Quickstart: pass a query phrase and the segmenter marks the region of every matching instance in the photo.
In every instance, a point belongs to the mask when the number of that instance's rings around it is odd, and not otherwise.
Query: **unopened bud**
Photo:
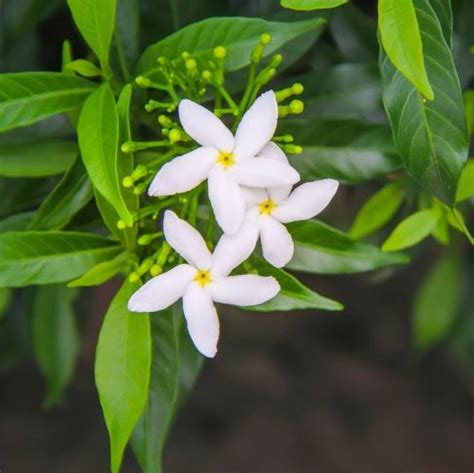
[[[284,151],[288,153],[289,154],[301,154],[303,151],[303,147],[299,145],[289,144],[288,144],[284,146]]]
[[[202,79],[206,81],[206,82],[210,82],[212,79],[212,75],[211,71],[207,70],[204,70],[202,73]]]
[[[135,78],[135,81],[137,85],[143,88],[150,87],[151,83],[151,80],[146,77],[142,76],[139,76]]]
[[[195,59],[191,58],[190,58],[185,61],[185,66],[188,71],[195,71],[197,68],[197,63]]]
[[[133,194],[137,195],[141,195],[142,194],[147,190],[148,184],[144,182],[141,183],[134,187],[133,192]]]
[[[227,55],[227,51],[225,47],[223,46],[218,46],[214,48],[213,53],[215,58],[218,59],[224,59],[226,56]]]
[[[182,59],[186,61],[190,56],[190,53],[186,51],[182,52],[181,55]]]
[[[275,68],[279,66],[281,64],[283,57],[281,54],[275,54],[271,59],[269,65],[270,67]]]
[[[175,143],[181,141],[182,137],[182,134],[180,130],[175,128],[174,128],[170,130],[168,134],[168,138],[171,143]]]
[[[137,242],[140,246],[145,246],[150,244],[153,239],[153,236],[150,234],[145,234],[141,236],[140,236]]]
[[[294,95],[300,95],[302,94],[304,90],[304,86],[300,83],[295,83],[291,86],[291,90]]]
[[[276,69],[274,68],[269,68],[271,69],[264,70],[262,71],[258,80],[261,85],[268,83],[276,74]]]
[[[260,36],[260,43],[263,45],[267,45],[272,41],[272,37],[269,33],[265,33]]]
[[[121,230],[125,230],[127,227],[126,223],[122,220],[120,220],[122,219],[118,220],[116,224],[117,228]]]
[[[129,282],[134,283],[138,282],[140,279],[139,273],[133,272],[131,273],[130,273],[128,278],[129,280]]]
[[[300,100],[292,100],[289,105],[289,109],[290,113],[295,114],[299,114],[303,113],[304,109],[304,103]]]
[[[134,170],[132,173],[132,178],[135,180],[137,180],[147,175],[148,173],[148,169],[146,166],[142,165],[138,165]]]
[[[128,188],[129,188],[133,187],[134,183],[134,178],[133,180],[132,176],[127,176],[123,178],[122,183],[123,187]]]
[[[124,153],[131,153],[135,151],[136,147],[135,148],[135,143],[131,141],[127,141],[121,145],[121,151]]]
[[[163,270],[162,267],[156,264],[155,264],[151,266],[149,272],[152,277],[156,276],[162,273]]]

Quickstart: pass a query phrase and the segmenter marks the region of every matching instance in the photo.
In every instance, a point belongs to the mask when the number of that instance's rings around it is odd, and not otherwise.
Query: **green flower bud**
[[[148,173],[148,169],[146,166],[142,165],[138,165],[134,170],[132,173],[132,178],[135,180],[137,180],[147,175]]]
[[[164,57],[165,56],[160,56],[159,58],[158,56],[157,62],[161,65],[163,66],[164,65],[168,64],[169,61],[168,58]]]
[[[300,95],[302,94],[304,90],[304,86],[300,83],[296,83],[291,86],[291,90],[294,95]]]
[[[116,224],[117,228],[121,230],[125,230],[127,227],[126,223],[122,220],[120,220],[122,219],[118,220]]]
[[[182,52],[181,55],[182,59],[186,61],[189,57],[190,59],[190,53],[186,51]]]
[[[212,79],[212,75],[211,71],[207,70],[204,70],[202,73],[202,79],[206,81],[206,82],[210,82]]]
[[[300,100],[292,100],[289,105],[289,109],[290,113],[295,114],[299,114],[303,113],[304,109],[304,103]]]
[[[124,153],[131,153],[135,151],[136,147],[135,148],[135,143],[132,141],[127,141],[121,145],[121,151]]]
[[[137,85],[143,88],[150,87],[151,83],[150,79],[147,78],[143,76],[139,76],[135,78],[135,81]]]
[[[304,151],[303,150],[302,146],[298,145],[290,144],[286,144],[288,145],[284,145],[284,151],[288,153],[289,154],[300,154]]]
[[[260,43],[263,45],[267,45],[272,41],[272,37],[269,33],[265,33],[260,36]]]
[[[218,59],[224,59],[226,56],[227,55],[227,51],[225,47],[223,46],[218,46],[214,48],[213,53],[215,58]]]
[[[283,57],[281,54],[275,54],[271,59],[269,65],[270,67],[275,68],[279,66],[281,64]]]
[[[132,176],[127,176],[123,178],[122,183],[123,187],[128,188],[129,188],[133,187],[134,183]]]
[[[181,141],[182,139],[182,134],[180,130],[175,128],[174,128],[170,130],[168,134],[168,138],[171,143],[175,143]]]
[[[140,276],[136,272],[132,272],[128,277],[129,282],[134,283],[138,282],[140,280]]]
[[[188,71],[195,71],[197,68],[197,63],[195,59],[191,58],[190,58],[185,61],[185,66]]]
[[[133,194],[137,195],[141,195],[142,194],[147,190],[148,184],[144,182],[139,184],[133,189]]]
[[[151,266],[149,271],[150,275],[154,277],[155,276],[159,275],[163,271],[162,267],[157,264],[155,264]]]
[[[152,235],[150,234],[145,234],[141,236],[140,236],[137,242],[140,246],[145,246],[150,244],[153,239]]]

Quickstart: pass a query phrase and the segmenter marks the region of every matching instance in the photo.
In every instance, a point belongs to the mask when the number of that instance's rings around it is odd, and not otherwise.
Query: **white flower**
[[[189,191],[208,178],[209,197],[217,222],[225,233],[234,234],[239,230],[245,215],[245,203],[240,191],[240,185],[262,188],[293,184],[299,181],[299,174],[288,164],[265,158],[254,159],[271,139],[275,131],[278,117],[278,108],[274,92],[270,91],[261,95],[244,115],[234,136],[218,117],[203,107],[187,99],[181,101],[179,107],[179,118],[184,129],[201,147],[174,159],[162,167],[152,182],[148,191],[151,196],[166,196]]]
[[[262,303],[274,297],[281,288],[274,278],[255,275],[246,275],[228,276],[231,271],[248,257],[248,247],[237,244],[233,238],[222,237],[212,255],[199,232],[186,222],[178,218],[173,212],[168,210],[165,214],[163,226],[165,237],[172,248],[183,257],[187,264],[181,264],[147,282],[133,294],[128,304],[129,310],[137,312],[153,312],[165,309],[182,297],[183,307],[189,333],[197,349],[206,357],[212,357],[216,354],[219,335],[219,322],[214,302],[241,306],[248,306]]]
[[[266,189],[247,188],[243,190],[248,206],[247,215],[244,226],[237,235],[241,240],[248,254],[252,253],[259,236],[261,243],[264,258],[275,267],[282,267],[290,261],[294,252],[294,244],[291,236],[284,224],[296,221],[309,219],[314,217],[322,211],[329,204],[338,188],[338,181],[331,179],[325,179],[302,184],[293,190],[291,186],[284,186]],[[287,158],[278,146],[270,142],[262,151],[262,156],[282,162],[287,162]]]

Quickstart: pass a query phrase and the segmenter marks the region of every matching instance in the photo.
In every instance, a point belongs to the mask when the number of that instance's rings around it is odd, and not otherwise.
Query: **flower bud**
[[[181,58],[186,61],[189,57],[190,59],[190,53],[186,51],[185,51],[181,53]]]
[[[132,141],[127,141],[121,145],[121,151],[126,154],[134,152],[136,150],[135,143]]]
[[[134,283],[138,282],[140,279],[140,275],[135,272],[133,272],[129,274],[128,278],[129,282]]]
[[[182,140],[182,134],[180,130],[176,128],[174,128],[170,130],[168,134],[168,138],[171,143],[176,143]]]
[[[210,82],[212,79],[212,75],[211,71],[207,70],[204,70],[201,75],[203,80],[207,82]]]
[[[157,264],[155,264],[151,266],[149,271],[150,275],[154,277],[158,275],[163,271],[162,267]]]
[[[160,56],[159,58],[158,56],[157,62],[161,65],[163,66],[169,63],[168,57],[167,59],[165,56]]]
[[[142,76],[139,76],[135,78],[135,81],[137,85],[143,88],[150,87],[151,83],[151,80],[146,77]]]
[[[303,113],[304,109],[304,103],[300,100],[292,100],[289,105],[289,112],[293,114],[299,114]]]
[[[139,179],[147,175],[148,173],[148,169],[146,166],[142,165],[138,165],[134,170],[132,173],[132,177],[134,181]]]
[[[197,68],[197,63],[195,59],[191,58],[190,58],[185,61],[185,66],[188,71],[195,71]]]
[[[218,46],[214,48],[213,53],[215,58],[218,59],[224,59],[227,55],[227,51],[225,47],[223,46]]]
[[[274,68],[269,68],[271,69],[263,70],[260,74],[260,75],[258,79],[258,82],[263,85],[269,82],[276,74],[276,69]]]
[[[120,219],[121,220],[118,220],[116,224],[117,228],[121,230],[125,230],[127,226],[125,222],[124,221]]]
[[[133,189],[133,194],[137,195],[141,195],[142,194],[147,190],[148,184],[144,182],[143,182],[139,184]]]
[[[127,176],[123,178],[122,183],[123,187],[128,188],[129,188],[133,187],[134,183],[132,176]]]
[[[272,37],[269,33],[265,33],[260,36],[260,43],[263,45],[267,45],[272,41]]]
[[[269,65],[269,67],[274,68],[276,68],[281,64],[283,57],[281,54],[275,54],[271,59]]]
[[[300,83],[295,83],[291,86],[291,90],[294,95],[300,95],[302,94],[304,90],[304,86]]]
[[[300,154],[304,151],[303,150],[302,146],[298,145],[290,144],[286,144],[288,145],[284,145],[284,151],[289,154]]]

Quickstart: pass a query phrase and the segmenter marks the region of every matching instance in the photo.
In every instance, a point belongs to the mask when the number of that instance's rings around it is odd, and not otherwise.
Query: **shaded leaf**
[[[33,310],[33,319],[32,328],[33,346],[36,359],[46,381],[46,392],[43,402],[43,407],[50,407],[60,401],[62,393],[72,374],[79,349],[79,338],[72,306],[76,293],[63,286],[55,285],[47,285],[38,288],[35,295]]]
[[[470,159],[467,163],[462,173],[461,177],[459,181],[456,198],[456,202],[460,202],[474,196],[474,159]]]
[[[99,336],[97,347],[95,365],[95,378],[101,404],[110,438],[111,464],[112,473],[118,473],[125,447],[139,418],[142,413],[147,401],[150,374],[151,358],[151,340],[149,315],[128,312],[127,305],[130,296],[139,286],[126,281],[113,299],[106,314]]]
[[[308,220],[287,225],[295,243],[295,250],[294,257],[287,266],[290,269],[304,272],[330,274],[363,272],[382,268],[386,266],[406,263],[410,260],[404,254],[384,254],[375,246],[355,241],[346,234],[316,220]]]
[[[334,8],[344,4],[348,2],[348,0],[281,0],[281,5],[286,8],[297,10],[309,11],[310,10],[325,9]]]

